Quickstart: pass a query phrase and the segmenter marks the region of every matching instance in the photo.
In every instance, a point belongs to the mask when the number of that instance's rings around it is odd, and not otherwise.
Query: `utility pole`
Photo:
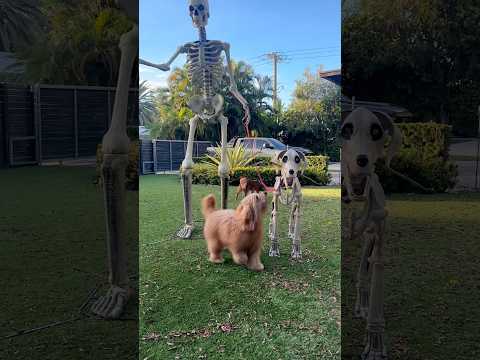
[[[265,55],[272,60],[273,66],[273,106],[274,110],[277,110],[278,102],[278,63],[285,59],[284,58],[280,53],[276,52],[272,52]]]

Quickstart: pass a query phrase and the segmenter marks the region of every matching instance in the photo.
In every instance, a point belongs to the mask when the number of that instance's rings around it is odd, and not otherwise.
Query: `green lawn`
[[[79,317],[79,308],[91,290],[107,280],[106,247],[102,190],[92,183],[95,176],[95,168],[53,167],[25,167],[16,169],[0,170],[0,272],[1,276],[0,297],[2,301],[0,313],[0,359],[130,359],[135,357],[137,321],[126,321],[110,322],[82,316],[78,321],[15,337],[7,340],[2,338],[22,330],[35,328],[51,323]],[[128,192],[128,224],[131,273],[135,274],[138,261],[137,213],[138,193]],[[135,317],[137,309],[133,301],[127,309],[126,317]]]
[[[289,262],[290,244],[286,237],[287,208],[281,207],[281,258],[271,258],[264,252],[262,258],[266,270],[262,273],[255,273],[233,264],[229,254],[224,264],[215,265],[208,262],[206,248],[202,235],[202,219],[199,207],[201,198],[209,193],[219,194],[219,187],[193,186],[194,215],[196,229],[192,240],[178,240],[173,236],[183,221],[183,206],[180,183],[177,176],[148,176],[140,178],[140,352],[143,359],[340,359],[340,214],[339,189],[323,188],[304,189],[304,212],[302,236],[303,258],[301,262]],[[230,207],[234,206],[233,187],[230,193]],[[264,241],[264,250],[268,249],[268,241]],[[268,215],[264,221],[268,225]]]
[[[390,360],[420,359],[425,360],[471,360],[480,358],[480,345],[478,341],[478,334],[480,327],[480,310],[478,305],[480,292],[478,267],[480,263],[480,193],[428,195],[395,195],[389,198],[387,205],[389,212],[385,250],[386,256],[385,279],[385,310],[387,341]],[[355,277],[360,256],[361,244],[356,242],[342,244],[342,353],[343,359],[357,359],[361,351],[365,324],[365,320],[352,318],[355,296]]]

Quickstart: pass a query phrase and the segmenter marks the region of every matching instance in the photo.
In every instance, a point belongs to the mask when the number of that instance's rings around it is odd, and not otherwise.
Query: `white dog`
[[[307,164],[306,158],[303,154],[292,149],[288,149],[281,152],[273,158],[272,162],[280,167],[280,176],[276,176],[273,195],[271,219],[269,230],[269,236],[271,243],[269,254],[271,256],[279,256],[278,229],[277,216],[279,201],[283,204],[291,207],[289,226],[289,236],[292,240],[292,247],[291,258],[296,259],[301,258],[300,237],[300,212],[302,200],[301,186],[298,177],[303,171]]]
[[[364,108],[358,108],[351,112],[346,113],[341,125],[342,157],[342,201],[347,206],[349,234],[350,238],[359,238],[363,240],[363,248],[361,260],[357,276],[357,297],[355,308],[355,315],[367,319],[367,330],[366,345],[362,355],[362,359],[375,360],[387,358],[384,340],[383,285],[384,271],[384,262],[383,251],[386,215],[384,191],[375,172],[375,164],[379,158],[384,158],[387,167],[389,168],[391,159],[399,150],[402,140],[401,133],[389,116],[383,113],[374,113]],[[351,200],[363,202],[364,206],[359,216],[353,216],[351,212]]]

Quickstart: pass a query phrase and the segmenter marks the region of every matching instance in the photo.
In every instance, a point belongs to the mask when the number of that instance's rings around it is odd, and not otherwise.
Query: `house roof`
[[[336,70],[332,70],[318,73],[320,77],[332,82],[339,86],[341,85],[341,70],[340,69]]]
[[[368,109],[371,111],[383,112],[393,117],[400,118],[406,118],[413,117],[413,114],[409,110],[398,105],[382,102],[362,101],[356,100],[353,102],[349,97],[342,95],[341,104],[342,110],[347,111],[353,110],[353,108],[363,107]]]

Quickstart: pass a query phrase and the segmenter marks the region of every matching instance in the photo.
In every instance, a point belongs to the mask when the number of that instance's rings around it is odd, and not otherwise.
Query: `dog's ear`
[[[277,155],[272,158],[272,162],[277,165],[281,166],[282,164],[282,159],[285,154],[287,151],[288,150],[284,150],[280,152]]]
[[[340,129],[346,119],[352,112],[352,110],[342,110],[341,114],[341,118],[340,127]]]
[[[301,160],[300,169],[301,173],[303,174],[304,171],[308,164],[305,154],[303,152],[296,150],[298,151],[296,151]]]
[[[243,230],[246,231],[253,231],[255,230],[256,218],[256,210],[254,206],[255,205],[250,202],[245,204],[241,204],[238,209],[240,220],[243,224]]]
[[[385,113],[381,112],[374,112],[375,116],[377,117],[381,124],[383,129],[390,137],[390,142],[386,150],[385,161],[387,168],[390,168],[390,163],[393,157],[397,154],[401,147],[402,143],[402,135],[400,131],[393,121],[391,117]]]

